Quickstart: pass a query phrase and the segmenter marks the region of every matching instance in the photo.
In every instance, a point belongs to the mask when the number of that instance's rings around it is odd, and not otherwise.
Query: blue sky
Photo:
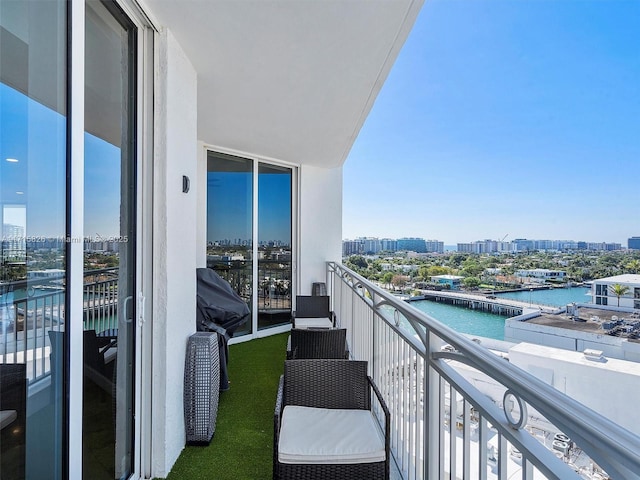
[[[207,205],[207,242],[213,242],[226,239],[234,241],[234,239],[249,240],[252,236],[252,228],[253,176],[251,172],[232,172],[210,171],[207,175],[208,192]],[[290,171],[276,167],[259,173],[258,224],[258,242],[278,240],[286,245],[291,245],[291,178]]]
[[[640,235],[640,1],[514,0],[427,0],[344,165],[343,237],[372,236],[385,237],[420,236],[452,244],[490,238],[566,239],[623,243],[631,236]]]

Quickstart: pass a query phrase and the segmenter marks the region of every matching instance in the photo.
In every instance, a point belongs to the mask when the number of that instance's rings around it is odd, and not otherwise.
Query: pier
[[[498,296],[447,291],[425,290],[420,290],[421,295],[408,299],[408,301],[428,300],[462,307],[474,310],[479,310],[504,316],[511,317],[522,315],[525,309],[534,310],[538,310],[542,313],[556,314],[563,310],[562,308],[525,302],[504,298]]]

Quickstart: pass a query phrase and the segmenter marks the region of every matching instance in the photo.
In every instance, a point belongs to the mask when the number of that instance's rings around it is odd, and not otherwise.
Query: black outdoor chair
[[[336,324],[335,314],[330,309],[329,296],[306,296],[298,295],[296,298],[296,310],[292,312],[292,318],[293,328],[334,328]]]
[[[0,409],[1,421],[0,444],[0,477],[8,479],[12,478],[19,479],[25,478],[25,457],[26,447],[25,443],[26,425],[26,397],[27,387],[26,364],[0,364]]]
[[[287,353],[287,359],[348,359],[349,357],[346,340],[346,329],[296,329],[291,329],[290,344]]]
[[[104,337],[98,337],[95,330],[84,330],[83,335],[83,355],[84,361],[83,370],[84,376],[109,395],[114,395],[116,369],[115,371],[115,355],[109,355],[109,362],[107,359],[107,354],[112,352],[116,345],[114,341]],[[64,345],[64,331],[48,330],[51,348],[50,360],[52,375],[52,385],[55,390],[54,395],[60,396],[61,392],[57,376],[61,374],[63,366],[62,360]]]
[[[280,380],[274,416],[273,480],[290,480],[311,479],[326,480],[350,479],[373,480],[389,478],[390,443],[390,416],[389,411],[379,391],[367,373],[367,362],[332,359],[286,360],[284,374]],[[372,411],[371,391],[376,395],[378,407]],[[384,427],[380,428],[379,417],[384,418]]]

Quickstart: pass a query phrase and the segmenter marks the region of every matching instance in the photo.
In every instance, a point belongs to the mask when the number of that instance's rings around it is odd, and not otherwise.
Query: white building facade
[[[599,305],[604,305],[627,308],[640,309],[640,274],[624,274],[595,280],[592,281],[591,289],[592,303]]]

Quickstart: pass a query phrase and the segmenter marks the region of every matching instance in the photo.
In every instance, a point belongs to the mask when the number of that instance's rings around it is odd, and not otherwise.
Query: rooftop
[[[594,368],[627,374],[636,376],[640,378],[640,363],[607,357],[604,361],[592,360],[588,359],[583,352],[579,352],[523,342],[510,349],[509,352],[517,352],[549,359],[553,361],[561,361],[575,364],[584,365]]]
[[[576,321],[572,319],[572,315],[564,314],[554,314],[544,313],[539,316],[526,320],[530,323],[591,333],[603,333],[601,326],[602,322],[611,321],[613,317],[633,319],[632,314],[627,311],[620,311],[587,307],[578,307],[574,316],[583,321]]]
[[[624,274],[620,275],[593,280],[593,282],[601,282],[622,283],[629,283],[640,284],[640,274]]]

